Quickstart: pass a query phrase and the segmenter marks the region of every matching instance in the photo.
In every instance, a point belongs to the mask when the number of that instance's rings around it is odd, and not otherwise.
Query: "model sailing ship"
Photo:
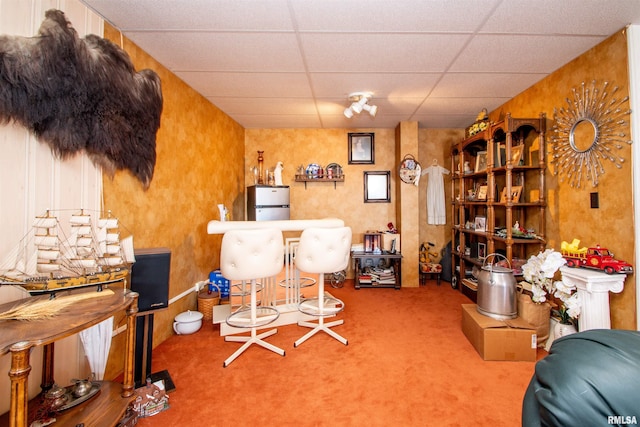
[[[20,285],[32,294],[49,293],[67,289],[96,286],[100,289],[104,285],[122,280],[128,276],[131,265],[134,261],[133,235],[120,240],[118,219],[109,214],[94,221],[88,210],[81,210],[69,216],[70,236],[66,238],[58,218],[53,211],[47,211],[44,215],[36,217],[31,231],[23,238],[19,244],[0,264],[0,285]]]

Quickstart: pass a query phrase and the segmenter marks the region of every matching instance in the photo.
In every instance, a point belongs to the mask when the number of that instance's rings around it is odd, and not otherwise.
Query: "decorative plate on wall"
[[[421,168],[420,164],[411,154],[407,154],[403,159],[400,165],[399,169],[399,173],[400,179],[404,182],[409,184],[413,184],[418,177],[420,176],[421,172]]]
[[[332,178],[339,178],[343,176],[342,166],[336,163],[329,163],[325,168],[325,174],[327,175],[331,175]]]

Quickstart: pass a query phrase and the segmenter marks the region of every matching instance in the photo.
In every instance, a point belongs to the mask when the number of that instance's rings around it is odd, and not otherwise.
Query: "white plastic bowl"
[[[203,314],[199,312],[190,311],[186,311],[176,316],[173,324],[173,328],[176,334],[181,335],[191,334],[197,332],[201,328],[202,324]]]

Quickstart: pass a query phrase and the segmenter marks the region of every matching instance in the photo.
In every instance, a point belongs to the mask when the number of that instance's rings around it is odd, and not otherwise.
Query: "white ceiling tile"
[[[193,30],[197,29],[232,30],[247,30],[292,31],[293,27],[286,0],[246,0],[240,1],[218,0],[190,0],[186,1],[164,0],[92,0],[87,2],[100,14],[108,17],[113,24],[123,30]]]
[[[249,109],[256,115],[317,115],[318,110],[316,104],[312,98],[300,99],[276,98],[277,99],[261,98],[237,98],[215,97],[207,97],[211,102],[228,114],[241,114]]]
[[[254,129],[259,128],[322,128],[320,120],[317,115],[302,115],[298,114],[292,115],[250,115],[234,114],[231,117],[246,128]]]
[[[334,0],[301,0],[291,2],[295,18],[300,31],[315,31],[328,32],[339,31],[372,32],[471,32],[475,30],[499,1],[495,0],[478,0],[462,2],[425,0],[412,0],[394,1],[382,0],[356,1]]]
[[[145,46],[145,50],[171,70],[190,71],[203,71],[207,70],[244,72],[249,71],[305,71],[300,55],[295,35],[291,33],[216,33],[205,32],[201,33],[183,32],[132,32],[128,35],[137,45]]]
[[[479,35],[474,37],[453,64],[450,71],[479,72],[511,72],[518,73],[524,71],[528,73],[550,73],[586,51],[591,47],[603,40],[603,37],[551,36],[519,35]],[[496,58],[510,58],[509,61],[496,60]],[[512,55],[511,52],[520,52],[520,55]],[[486,54],[490,49],[491,55]]]
[[[426,72],[437,72],[444,71],[449,65],[457,52],[470,37],[465,35],[389,34],[301,34],[304,55],[310,72]]]
[[[524,74],[476,73],[449,73],[440,81],[432,93],[432,96],[439,97],[465,97],[472,98],[476,97],[489,98],[502,97],[511,98],[543,78],[545,74]]]
[[[177,76],[190,84],[195,90],[208,97],[239,97],[252,98],[256,97],[263,98],[292,98],[311,97],[312,95],[306,75],[302,73],[228,73],[206,72],[176,72]]]
[[[337,93],[343,92],[345,100],[350,92],[371,92],[374,98],[409,97],[426,97],[442,74],[440,73],[369,73],[310,73],[311,81],[315,95],[319,97],[333,96]]]
[[[608,36],[630,23],[639,22],[640,18],[640,3],[636,0],[615,0],[611,1],[595,0],[511,0],[501,2],[494,14],[490,17],[482,28],[480,32],[503,33],[548,34],[556,35],[564,34]]]

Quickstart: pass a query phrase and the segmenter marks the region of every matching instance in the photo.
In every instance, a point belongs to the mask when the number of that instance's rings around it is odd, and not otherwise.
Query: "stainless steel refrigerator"
[[[290,220],[290,190],[289,186],[279,186],[255,185],[247,188],[247,212],[248,220],[262,221],[271,220]]]

